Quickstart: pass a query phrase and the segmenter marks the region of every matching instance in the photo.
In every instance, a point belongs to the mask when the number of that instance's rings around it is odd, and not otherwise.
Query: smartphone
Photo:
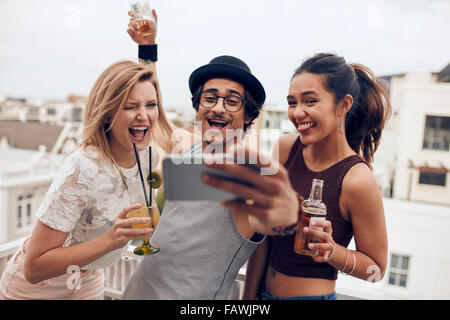
[[[241,183],[249,187],[253,186],[248,181],[214,169],[206,167],[201,156],[194,157],[190,156],[176,156],[172,155],[163,159],[162,165],[163,167],[164,191],[166,200],[180,200],[185,201],[194,200],[198,201],[205,200],[221,200],[225,201],[234,200],[241,200],[243,199],[231,193],[207,185],[202,182],[201,177],[203,173],[211,173],[222,178],[235,182]],[[259,170],[259,166],[252,164],[242,164],[255,170]],[[230,159],[230,155],[215,155],[224,159]]]

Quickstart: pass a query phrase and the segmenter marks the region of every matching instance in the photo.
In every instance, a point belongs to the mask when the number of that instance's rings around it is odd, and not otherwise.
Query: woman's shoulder
[[[290,146],[290,148],[293,144],[299,137],[297,134],[291,133],[290,133],[282,135],[279,139],[279,143],[284,145],[286,146]]]
[[[351,167],[348,171],[344,178],[342,182],[342,190],[349,198],[365,196],[369,196],[378,190],[378,185],[374,176],[372,172],[367,165],[363,162],[359,162]]]
[[[90,176],[97,173],[102,165],[101,160],[99,157],[99,152],[92,148],[85,148],[79,147],[69,154],[64,158],[62,167],[70,168],[79,170],[80,174],[83,175]]]
[[[298,134],[286,134],[281,136],[275,145],[273,151],[273,157],[277,159],[281,164],[285,164],[289,157],[290,152],[294,144],[298,138]]]
[[[364,219],[376,216],[383,213],[383,201],[381,193],[374,175],[365,162],[359,162],[350,168],[348,172],[345,176],[342,182],[341,203],[342,214],[350,219],[355,229],[361,222],[362,220],[369,221]]]

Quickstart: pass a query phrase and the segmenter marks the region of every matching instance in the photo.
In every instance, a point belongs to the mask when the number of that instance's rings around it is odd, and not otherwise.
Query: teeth
[[[229,122],[226,121],[213,119],[209,119],[209,121],[222,124],[226,124]]]
[[[139,130],[143,131],[147,129],[147,127],[133,127],[130,129],[135,130]]]
[[[303,123],[299,124],[298,128],[299,127],[301,129],[307,129],[313,126],[315,124],[312,122],[306,122],[308,123]]]

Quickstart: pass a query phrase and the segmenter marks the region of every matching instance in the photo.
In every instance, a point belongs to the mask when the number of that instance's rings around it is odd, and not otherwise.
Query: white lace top
[[[42,202],[36,214],[40,221],[53,229],[69,233],[63,246],[67,247],[91,239],[106,233],[112,228],[115,218],[124,207],[130,204],[130,199],[125,185],[117,169],[104,161],[100,162],[95,160],[97,153],[93,147],[85,151],[79,148],[64,160]],[[94,269],[106,267],[116,262],[120,257],[122,252],[125,248],[112,251],[88,265],[82,267],[82,269]],[[140,151],[141,167],[146,178],[149,171],[148,151]],[[126,181],[139,176],[137,163],[132,169],[121,168]],[[152,168],[156,168],[158,161],[158,156],[156,148],[152,148]]]

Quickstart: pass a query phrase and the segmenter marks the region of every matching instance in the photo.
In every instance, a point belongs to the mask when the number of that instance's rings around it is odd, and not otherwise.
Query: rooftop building
[[[450,169],[450,83],[446,76],[450,67],[450,64],[439,73],[419,72],[385,76],[383,79],[387,80],[392,107],[392,114],[383,132],[382,141],[378,150],[375,155],[374,172],[385,196],[408,200],[446,204],[450,204],[450,179],[449,175]]]
[[[48,153],[45,146],[41,146],[39,151],[13,148],[3,145],[0,148],[0,244],[3,243],[16,240],[30,234],[36,221],[34,214],[41,202],[61,162],[63,156],[58,154]]]

